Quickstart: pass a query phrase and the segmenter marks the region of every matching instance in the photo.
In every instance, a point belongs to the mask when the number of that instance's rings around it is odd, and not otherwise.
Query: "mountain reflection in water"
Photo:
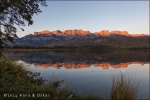
[[[77,64],[71,63],[57,63],[53,64],[51,63],[45,64],[33,63],[34,65],[34,67],[38,67],[47,68],[51,67],[58,68],[63,67],[67,69],[71,69],[72,68],[76,69],[81,68],[87,68],[91,66],[93,65],[91,65],[86,63],[77,63],[79,64],[75,63]],[[144,64],[150,64],[149,62],[130,62],[117,64],[113,64],[102,62],[101,63],[95,64],[93,64],[94,67],[102,67],[104,69],[109,69],[109,67],[111,67],[115,69],[118,68],[126,68],[131,64],[141,64],[139,65],[144,66]]]
[[[115,69],[116,68],[126,68],[131,64],[142,64],[140,65],[148,64],[150,63],[149,58],[150,57],[149,50],[114,50],[112,51],[103,52],[101,51],[97,52],[81,51],[56,51],[38,52],[4,52],[4,54],[14,58],[14,57],[26,62],[27,63],[34,64],[35,67],[49,68],[50,67],[58,68],[63,67],[67,69],[68,69],[75,68],[73,69],[82,68],[87,68],[91,66],[91,65],[95,67],[101,67],[104,69],[108,69],[111,67]]]

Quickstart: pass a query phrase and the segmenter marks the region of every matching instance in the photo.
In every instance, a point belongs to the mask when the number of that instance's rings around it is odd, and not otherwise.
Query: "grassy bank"
[[[37,95],[33,98],[31,99],[39,99],[58,100],[101,100],[103,99],[95,96],[87,95],[86,96],[77,94],[70,91],[65,87],[62,87],[64,81],[62,80],[53,81],[47,84],[46,84],[43,82],[47,81],[40,77],[40,73],[33,73],[26,70],[20,65],[17,64],[12,60],[3,56],[2,56],[0,60],[0,67],[1,71],[0,78],[1,79],[0,82],[1,87],[0,88],[1,96],[0,98],[3,99],[9,99],[11,98],[5,95],[4,94],[4,93],[17,95],[21,93],[30,95],[33,94],[33,93]],[[113,100],[133,100],[137,98],[138,91],[139,87],[139,84],[134,83],[134,84],[123,75],[121,75],[121,77],[116,79],[114,78],[112,83],[112,87],[110,95],[110,99]],[[38,97],[37,94],[43,94],[43,93],[47,94],[47,97]],[[22,97],[19,99],[26,99],[30,97],[24,96],[26,97]],[[16,97],[12,97],[13,100]],[[61,85],[61,89],[60,87]]]
[[[51,82],[47,84],[46,84],[43,82],[47,81],[40,77],[40,73],[33,73],[25,70],[22,66],[17,64],[12,60],[3,56],[2,56],[0,60],[0,66],[1,72],[0,76],[1,80],[0,79],[1,86],[0,88],[1,96],[0,98],[5,99],[10,99],[10,97],[12,96],[8,95],[5,97],[4,96],[5,94],[3,93],[14,94],[14,97],[11,98],[15,98],[16,94],[18,97],[20,93],[25,94],[38,94],[36,93],[43,94],[43,93],[47,94],[48,97],[35,97],[31,99],[41,99],[58,100],[68,100],[66,99],[73,100],[84,100],[82,99],[89,100],[94,100],[92,99],[100,100],[100,98],[99,97],[89,96],[82,96],[77,94],[70,91],[66,88],[65,87],[61,88],[59,87],[63,84],[63,80],[59,80]],[[24,98],[29,98],[27,97],[26,97]],[[20,99],[22,99],[21,97]]]

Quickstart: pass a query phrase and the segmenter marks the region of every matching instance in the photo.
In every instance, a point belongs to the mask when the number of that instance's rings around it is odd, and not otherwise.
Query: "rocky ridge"
[[[117,30],[111,31],[107,30],[103,30],[99,32],[96,32],[92,33],[89,31],[84,30],[80,29],[75,29],[73,30],[66,30],[62,31],[58,30],[52,31],[45,30],[40,32],[34,32],[33,34],[29,34],[21,38],[15,38],[14,40],[15,44],[9,43],[10,46],[31,46],[35,47],[44,46],[49,46],[49,44],[52,45],[56,43],[58,43],[55,45],[62,44],[63,41],[66,45],[68,43],[67,41],[69,41],[69,43],[71,43],[73,42],[73,45],[83,44],[90,44],[87,42],[91,39],[97,40],[89,43],[93,43],[92,44],[98,41],[97,38],[107,38],[107,37],[111,38],[118,37],[124,38],[125,37],[142,37],[147,36],[149,37],[150,35],[146,34],[130,34],[126,31],[121,31]],[[88,39],[86,43],[82,42],[86,39]],[[100,44],[101,43],[103,42],[101,41],[105,39],[102,39],[100,40]],[[78,44],[78,41],[82,41],[80,42]],[[66,44],[65,41],[67,42]]]
[[[62,31],[58,30],[52,31],[51,32],[47,30],[46,30],[39,32],[34,32],[34,35],[45,34],[52,36],[52,34],[56,35],[57,36],[71,36],[76,35],[85,36],[91,34],[95,35],[96,36],[103,36],[116,35],[131,36],[137,37],[142,36],[150,36],[150,35],[146,34],[130,34],[126,31],[121,31],[117,30],[111,31],[107,30],[103,30],[99,32],[96,32],[92,33],[89,31],[87,31],[79,29],[80,30],[74,29],[76,30],[68,30]]]

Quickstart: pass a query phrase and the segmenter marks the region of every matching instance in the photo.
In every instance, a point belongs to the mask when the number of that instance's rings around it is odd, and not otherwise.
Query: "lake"
[[[69,51],[60,50],[50,51],[52,50],[40,51],[36,51],[36,50],[33,52],[9,51],[4,51],[3,54],[9,56],[9,57],[17,59],[18,63],[22,63],[27,70],[34,72],[40,72],[42,77],[48,81],[52,81],[53,79],[60,80],[65,80],[68,89],[77,93],[82,94],[90,94],[98,96],[101,96],[107,99],[109,96],[112,81],[113,77],[121,74],[122,73],[136,82],[140,82],[140,89],[138,98],[141,99],[149,99],[149,75],[150,55],[149,50],[122,50],[100,51],[83,51],[67,50]]]

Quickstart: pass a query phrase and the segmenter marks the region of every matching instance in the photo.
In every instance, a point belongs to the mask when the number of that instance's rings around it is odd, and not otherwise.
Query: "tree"
[[[24,30],[25,29],[21,28],[27,24],[28,24],[28,26],[33,24],[33,22],[32,18],[34,14],[38,14],[38,13],[42,12],[39,7],[40,5],[46,7],[47,5],[45,0],[0,0],[0,37],[1,41],[0,41],[1,43],[0,48],[5,44],[6,46],[6,42],[9,41],[13,42],[13,38],[18,36],[16,35],[17,29],[18,26],[23,32]]]

